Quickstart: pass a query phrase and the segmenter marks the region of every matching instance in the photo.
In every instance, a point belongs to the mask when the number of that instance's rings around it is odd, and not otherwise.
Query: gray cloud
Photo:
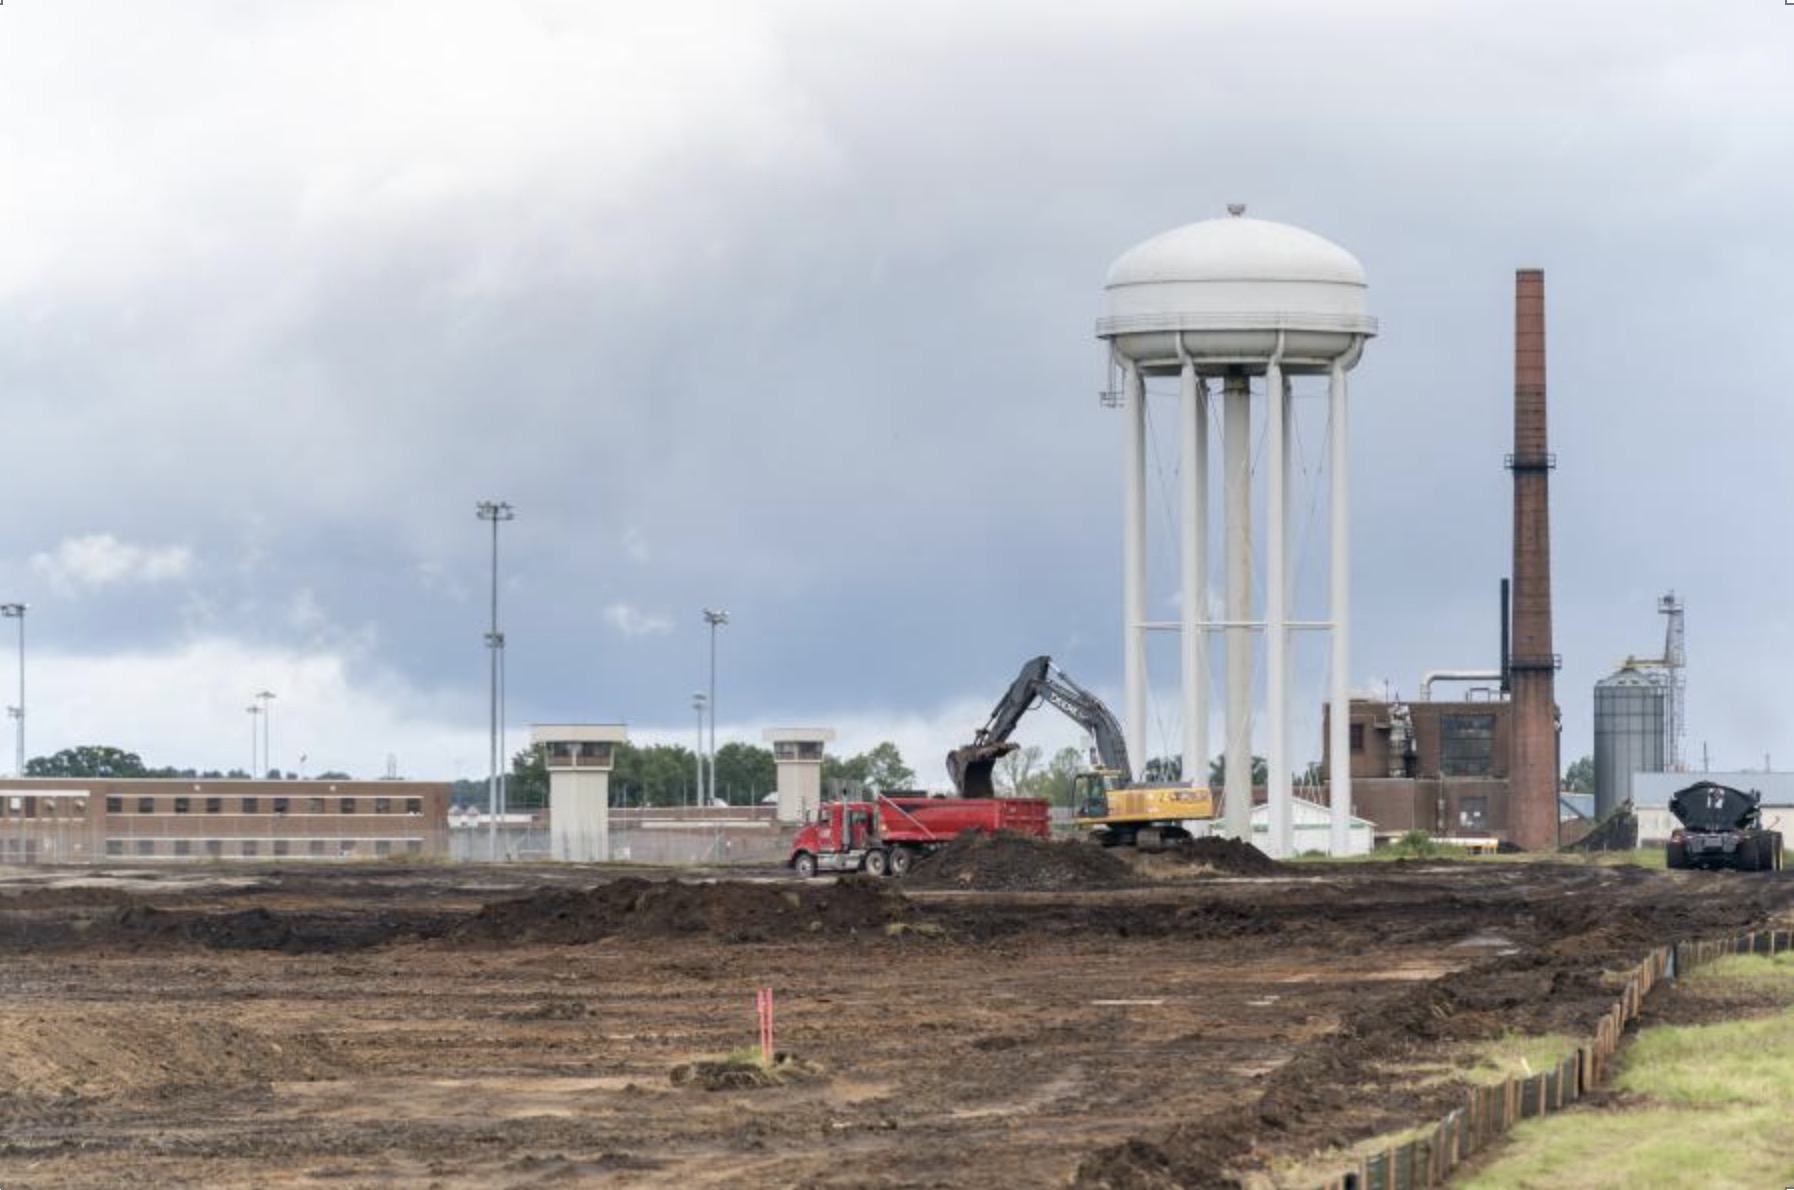
[[[1772,150],[1794,107],[1777,50],[1789,27],[1781,8],[1514,4],[1488,11],[1412,3],[1203,5],[875,4],[255,3],[9,5],[0,14],[0,175],[0,502],[33,511],[0,531],[0,595],[31,600],[44,664],[98,664],[117,653],[311,659],[397,716],[479,714],[489,542],[472,502],[508,498],[520,511],[500,540],[513,722],[596,714],[677,731],[708,657],[699,607],[727,605],[722,692],[739,720],[920,720],[992,697],[1024,656],[1051,650],[1099,688],[1118,681],[1119,422],[1096,404],[1103,363],[1091,335],[1107,263],[1135,242],[1235,201],[1334,238],[1365,261],[1384,331],[1355,375],[1356,682],[1385,676],[1410,693],[1423,669],[1493,660],[1495,582],[1506,569],[1512,269],[1541,264],[1550,273],[1555,521],[1567,752],[1587,750],[1589,686],[1615,662],[1656,642],[1655,595],[1674,586],[1689,599],[1691,729],[1731,764],[1779,747],[1780,518],[1789,498],[1774,316],[1788,305],[1787,161]],[[191,564],[151,586],[104,586],[67,601],[33,561],[91,533],[192,549]],[[105,735],[134,712],[120,704],[57,723],[46,701],[41,730]],[[1153,590],[1175,596],[1175,569],[1160,551]],[[253,689],[267,679],[225,671],[216,683]]]

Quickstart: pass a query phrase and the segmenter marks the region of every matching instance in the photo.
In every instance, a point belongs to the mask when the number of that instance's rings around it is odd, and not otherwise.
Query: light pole
[[[489,829],[492,862],[499,860],[498,826],[499,801],[498,795],[501,746],[500,741],[500,671],[504,637],[498,627],[498,548],[500,523],[516,518],[512,506],[505,502],[482,501],[476,505],[477,517],[492,524],[491,607],[490,629],[485,638],[490,657],[490,734]]]
[[[264,713],[261,705],[252,703],[244,709],[250,715],[251,729],[250,736],[252,753],[249,771],[249,776],[252,780],[257,779],[257,769],[258,719]]]
[[[693,695],[693,707],[697,714],[696,780],[693,797],[695,802],[701,802],[704,794],[704,721],[708,698],[704,692],[698,692]]]
[[[25,774],[25,715],[26,711],[25,690],[25,640],[24,636],[25,616],[29,605],[19,602],[0,605],[0,617],[17,619],[18,623],[18,705],[7,708],[9,715],[16,720],[16,775],[22,778]]]
[[[271,718],[271,701],[277,696],[272,692],[265,689],[253,695],[261,707],[262,753],[262,763],[264,772],[272,769],[270,740]]]
[[[709,722],[709,784],[707,802],[714,804],[716,776],[715,766],[716,666],[716,635],[718,627],[729,624],[729,615],[725,610],[705,608],[702,614],[710,629],[710,660],[708,704]]]

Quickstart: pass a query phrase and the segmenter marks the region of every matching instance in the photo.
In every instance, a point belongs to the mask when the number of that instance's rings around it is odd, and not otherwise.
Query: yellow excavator
[[[997,761],[1020,747],[1009,738],[1024,715],[1045,701],[1091,733],[1097,765],[1075,776],[1076,821],[1106,846],[1132,846],[1151,850],[1192,837],[1187,823],[1215,818],[1213,792],[1204,786],[1172,783],[1135,783],[1122,730],[1114,715],[1102,701],[1072,680],[1044,654],[1027,662],[970,744],[951,750],[945,762],[958,795],[984,798],[996,796],[991,774]]]

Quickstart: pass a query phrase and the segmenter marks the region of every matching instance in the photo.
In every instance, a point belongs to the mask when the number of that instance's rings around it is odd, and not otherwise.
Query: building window
[[[355,854],[357,850],[357,845],[355,841],[351,840],[340,840],[338,851],[340,856],[351,856]]]
[[[375,855],[378,857],[388,857],[391,853],[391,842],[388,840],[379,840],[375,842]]]
[[[254,857],[258,855],[259,847],[257,840],[242,840],[240,850],[243,857]]]
[[[583,767],[611,767],[613,758],[613,745],[608,741],[584,741],[579,744],[576,764]]]
[[[374,802],[374,813],[379,814],[389,814],[391,811],[391,799],[386,797],[377,797]]]
[[[105,806],[107,813],[112,814],[121,813],[123,799],[121,796],[111,795],[106,797]]]
[[[421,854],[422,850],[422,841],[414,839],[406,842],[406,850],[407,854],[414,855]]]
[[[284,815],[288,813],[289,807],[289,798],[283,796],[272,798],[272,803],[273,813],[277,815]]]
[[[356,809],[356,799],[353,797],[343,797],[339,799],[339,805],[340,813],[345,814],[353,814]]]
[[[124,853],[124,840],[120,839],[106,839],[106,854],[109,856],[122,856]]]
[[[284,857],[289,855],[290,851],[290,845],[288,840],[282,839],[277,839],[272,842],[272,852],[275,857]]]
[[[150,839],[139,839],[136,844],[136,853],[140,856],[153,856],[156,852],[156,845],[154,840]]]
[[[1360,723],[1351,723],[1349,727],[1349,751],[1354,754],[1362,754],[1364,750],[1364,725]]]
[[[206,813],[220,813],[222,810],[222,798],[213,796],[205,798],[204,808]]]
[[[174,841],[173,848],[175,856],[187,856],[191,854],[191,841],[186,839],[178,839]]]
[[[1459,804],[1459,828],[1467,831],[1482,831],[1487,829],[1487,798],[1482,796],[1462,798]]]
[[[1447,777],[1492,777],[1495,771],[1494,756],[1495,714],[1440,715],[1441,751],[1441,775]]]
[[[405,802],[405,812],[409,815],[421,815],[422,811],[422,798],[407,798]]]
[[[319,839],[314,839],[309,841],[309,855],[316,857],[321,857],[325,855],[326,851],[326,845],[325,840]]]
[[[190,798],[183,796],[177,796],[174,800],[174,812],[178,814],[184,814],[189,812],[190,806]]]
[[[208,856],[217,857],[221,857],[223,853],[223,841],[219,839],[210,839],[205,841],[204,846],[205,852]]]
[[[816,741],[775,741],[774,746],[774,755],[776,761],[821,761],[823,757],[823,743]]]
[[[152,797],[145,796],[138,798],[137,805],[137,812],[140,814],[149,814],[154,812],[155,808],[155,799]]]
[[[240,802],[240,808],[242,813],[251,814],[259,812],[259,797],[243,797]]]
[[[321,814],[325,812],[325,799],[322,797],[312,797],[308,799],[308,808],[307,812],[313,814]]]

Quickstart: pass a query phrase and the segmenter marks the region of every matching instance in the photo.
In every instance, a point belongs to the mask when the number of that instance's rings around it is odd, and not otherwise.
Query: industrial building
[[[1376,835],[1387,840],[1417,829],[1436,836],[1507,839],[1512,837],[1513,703],[1497,696],[1470,701],[1352,701],[1348,729],[1355,813],[1374,822]]]
[[[271,860],[288,861],[447,857],[447,783],[382,780],[358,781],[275,781],[116,778],[29,778],[0,780],[0,863],[80,864],[113,861]]]

